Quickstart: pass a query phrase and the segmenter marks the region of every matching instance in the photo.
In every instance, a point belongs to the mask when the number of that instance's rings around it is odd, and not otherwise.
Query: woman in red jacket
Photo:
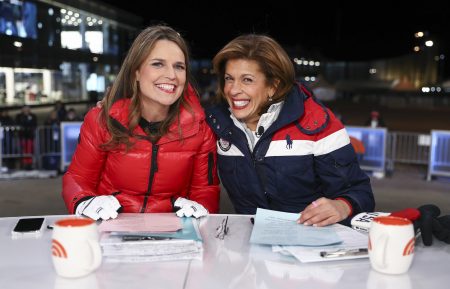
[[[69,212],[104,220],[117,217],[117,212],[139,213],[156,212],[171,212],[178,208],[177,215],[198,217],[217,212],[219,204],[219,189],[216,171],[216,146],[214,134],[205,122],[205,116],[194,90],[189,84],[188,52],[186,43],[180,35],[170,27],[157,25],[147,28],[136,38],[126,57],[117,77],[107,95],[102,108],[95,107],[88,112],[81,128],[79,142],[71,163],[63,179],[63,197]]]

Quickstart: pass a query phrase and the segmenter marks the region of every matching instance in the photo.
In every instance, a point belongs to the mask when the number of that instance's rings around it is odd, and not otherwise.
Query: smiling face
[[[225,66],[224,81],[224,94],[234,116],[238,119],[246,123],[247,127],[253,130],[255,130],[260,117],[259,113],[263,105],[267,103],[269,96],[273,95],[275,91],[274,87],[268,85],[265,75],[261,71],[260,67],[256,61],[245,59],[231,59],[233,60],[228,60]]]
[[[136,72],[136,78],[139,82],[139,89],[142,105],[142,115],[149,121],[158,121],[164,119],[171,105],[179,99],[183,92],[187,77],[186,72],[186,61],[183,52],[176,43],[168,40],[158,40],[151,52]]]

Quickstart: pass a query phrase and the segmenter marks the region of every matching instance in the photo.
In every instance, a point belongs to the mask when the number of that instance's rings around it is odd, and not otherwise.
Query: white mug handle
[[[378,245],[373,247],[373,255],[375,263],[378,264],[379,267],[384,268],[387,266],[385,259],[387,247],[388,236],[386,235],[381,235],[376,240]]]
[[[96,269],[100,266],[102,258],[102,255],[101,248],[98,241],[90,239],[89,239],[87,240],[86,240],[88,244],[91,249],[93,255],[93,259],[91,264],[86,268],[87,270],[92,271]]]

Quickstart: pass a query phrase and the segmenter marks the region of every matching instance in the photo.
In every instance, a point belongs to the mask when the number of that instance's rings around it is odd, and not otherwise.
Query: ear
[[[275,79],[273,83],[269,89],[269,95],[272,96],[274,95],[278,88],[279,83],[280,83],[279,79]]]

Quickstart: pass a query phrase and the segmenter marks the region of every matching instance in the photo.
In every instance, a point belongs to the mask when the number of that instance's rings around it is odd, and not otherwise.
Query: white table
[[[200,222],[200,229],[204,242],[204,260],[136,263],[103,263],[98,270],[84,278],[74,279],[66,279],[57,276],[53,268],[50,251],[51,230],[47,230],[39,239],[24,239],[12,240],[11,231],[18,218],[0,218],[0,289],[28,288],[39,289],[88,289],[179,288],[199,289],[204,288],[237,288],[241,289],[264,288],[280,289],[285,288],[354,288],[401,289],[424,288],[431,289],[450,288],[450,246],[436,240],[432,247],[424,247],[420,241],[416,245],[414,261],[408,273],[396,276],[384,275],[371,270],[368,259],[362,259],[303,264],[293,258],[270,252],[270,247],[250,245],[248,241],[250,237],[252,226],[248,216],[230,215],[228,220],[229,232],[223,240],[215,238],[215,229],[226,215],[211,215]],[[52,224],[55,220],[66,216],[46,216],[46,224]]]

